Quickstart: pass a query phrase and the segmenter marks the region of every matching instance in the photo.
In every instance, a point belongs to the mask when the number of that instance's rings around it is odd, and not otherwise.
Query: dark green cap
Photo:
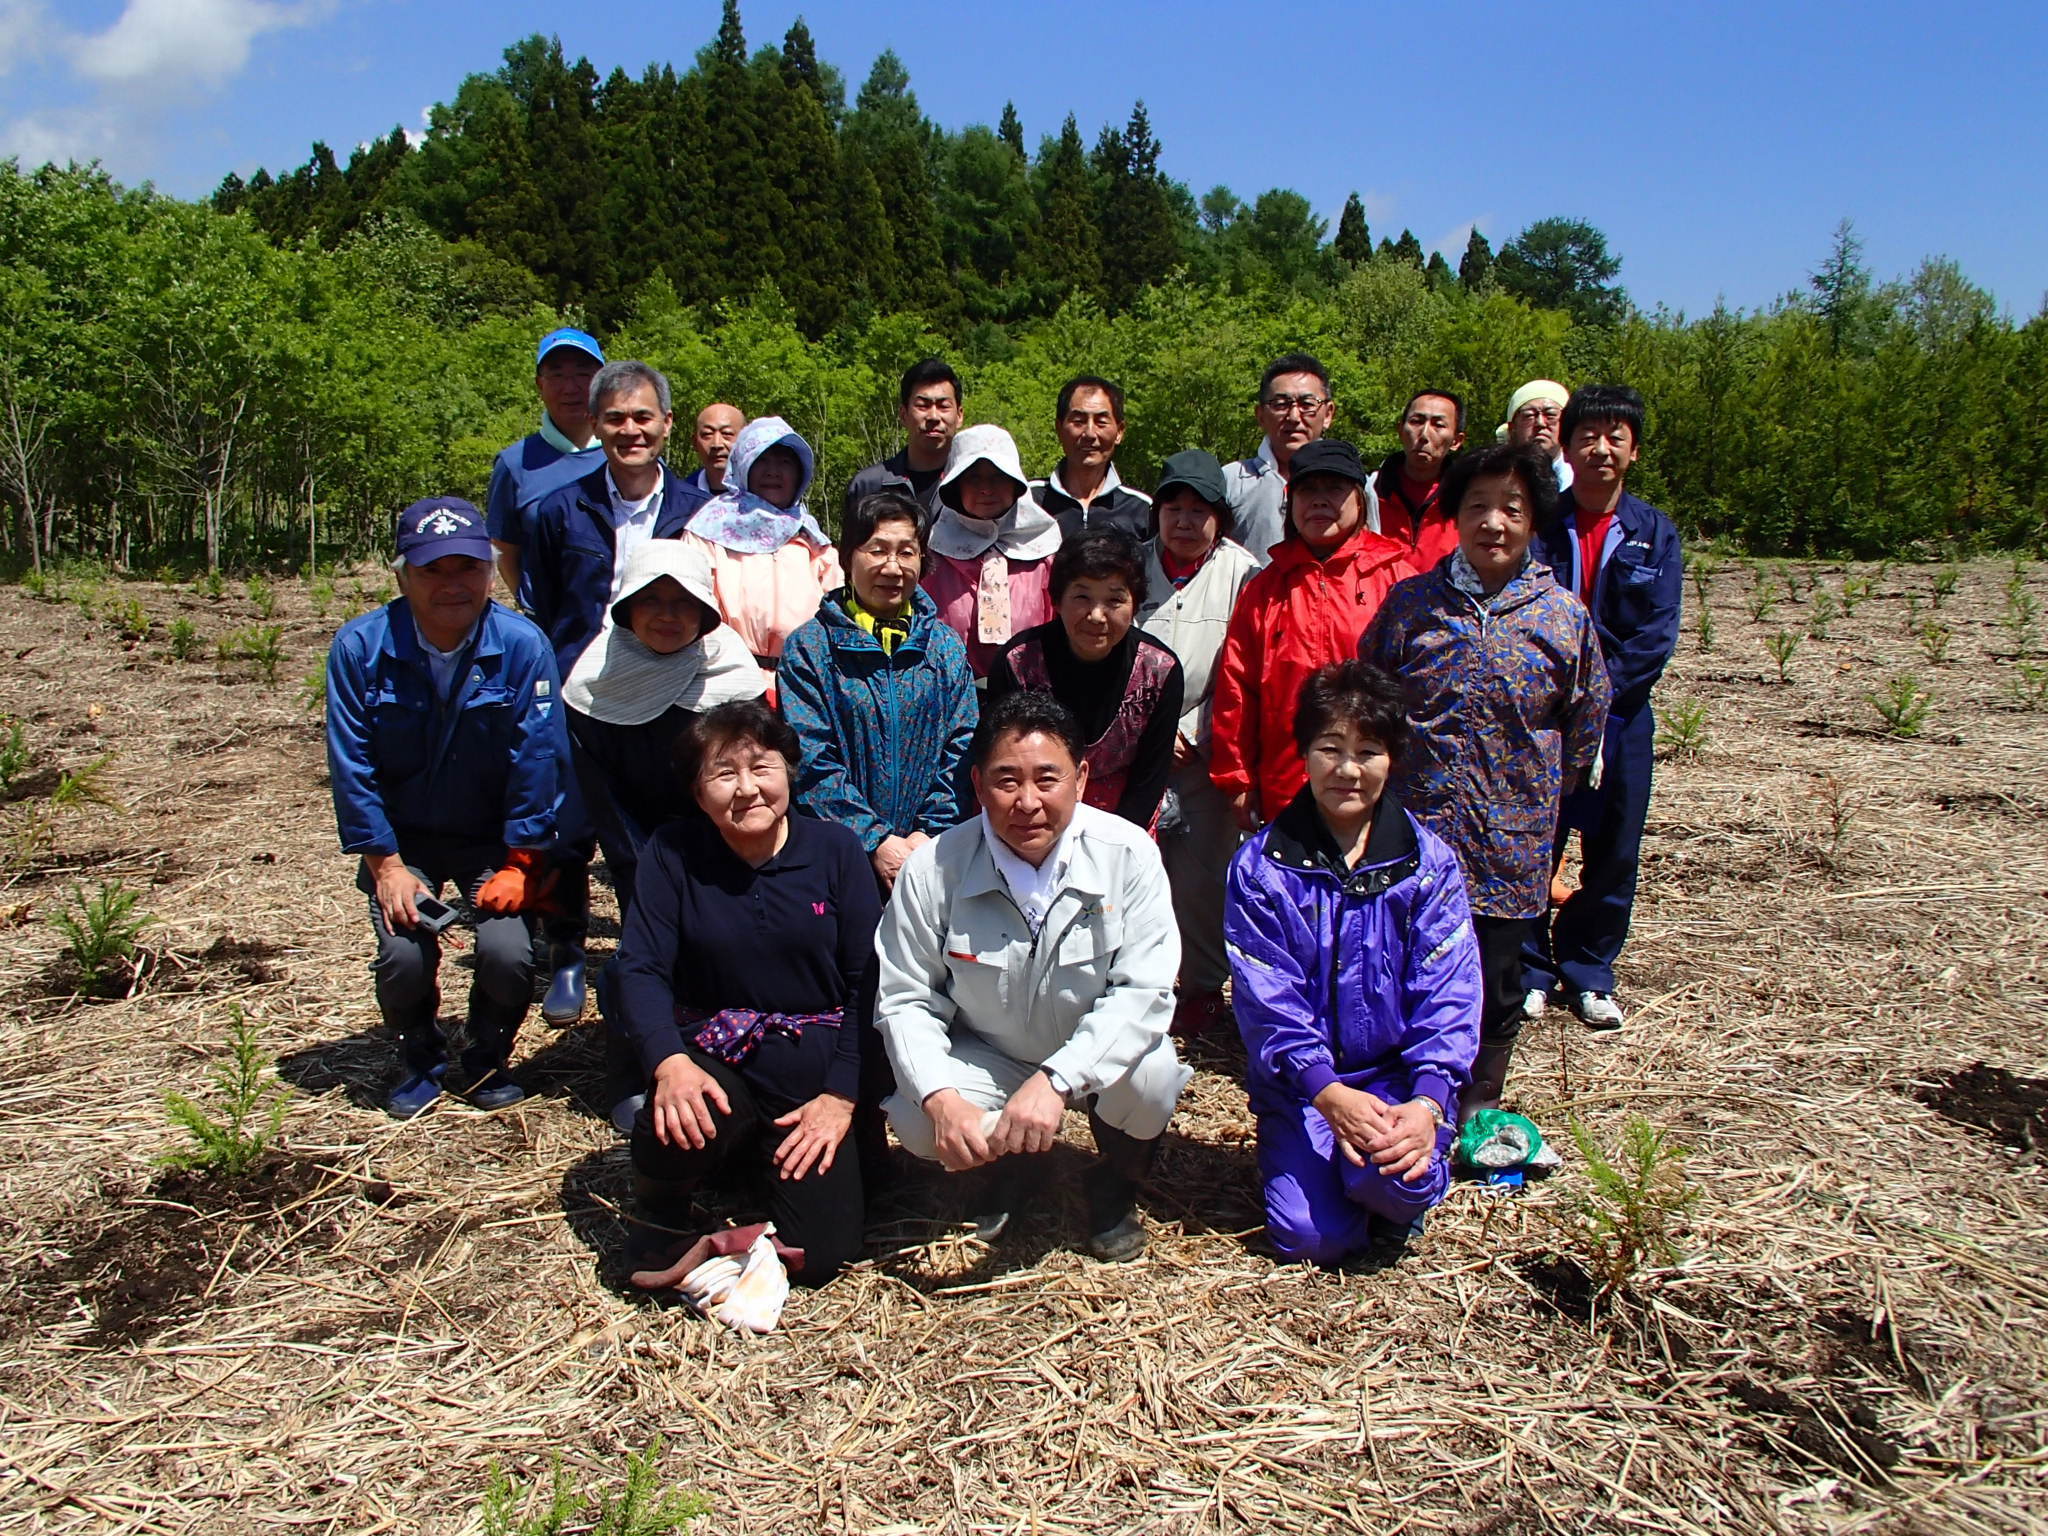
[[[1223,508],[1227,502],[1226,483],[1221,465],[1214,455],[1202,450],[1186,450],[1168,457],[1163,464],[1154,492],[1155,500],[1164,499],[1174,487],[1183,486],[1191,490],[1201,499],[1216,508]]]

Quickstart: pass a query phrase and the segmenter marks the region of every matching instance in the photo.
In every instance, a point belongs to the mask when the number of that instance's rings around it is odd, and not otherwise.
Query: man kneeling
[[[1040,1154],[1050,1151],[1066,1108],[1086,1106],[1100,1159],[1087,1173],[1088,1252],[1108,1261],[1136,1258],[1147,1240],[1134,1200],[1191,1070],[1181,1064],[1167,1035],[1181,950],[1168,885],[1156,848],[1142,828],[1081,803],[1087,772],[1073,716],[1047,694],[1026,691],[1007,696],[983,713],[972,747],[972,779],[982,814],[918,848],[905,863],[879,929],[880,989],[877,1013],[899,1089],[884,1105],[899,1141],[916,1156],[937,1160],[950,1172],[990,1168],[975,1214],[978,1234],[991,1241],[1003,1232]]]

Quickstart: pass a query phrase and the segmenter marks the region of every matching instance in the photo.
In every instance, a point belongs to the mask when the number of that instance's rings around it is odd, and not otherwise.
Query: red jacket
[[[1270,564],[1247,584],[1233,613],[1216,666],[1212,727],[1211,778],[1218,789],[1230,797],[1254,789],[1261,820],[1272,821],[1306,782],[1305,769],[1293,739],[1294,714],[1301,686],[1316,668],[1356,656],[1359,639],[1391,587],[1418,571],[1403,545],[1362,527],[1326,560],[1318,560],[1292,531],[1274,550]]]
[[[1419,571],[1429,571],[1459,544],[1454,509],[1444,510],[1440,504],[1441,479],[1431,484],[1420,508],[1410,507],[1406,495],[1407,483],[1402,473],[1403,454],[1390,455],[1376,477],[1381,532],[1407,548],[1409,558]]]

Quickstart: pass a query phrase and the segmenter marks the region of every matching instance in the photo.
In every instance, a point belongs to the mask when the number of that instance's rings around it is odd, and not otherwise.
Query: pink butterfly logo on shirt
[[[826,915],[828,906],[826,902],[812,902],[813,913],[820,916]]]

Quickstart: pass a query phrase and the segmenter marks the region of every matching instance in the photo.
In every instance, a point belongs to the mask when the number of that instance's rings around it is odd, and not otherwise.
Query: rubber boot
[[[1008,1229],[1018,1209],[1022,1206],[1030,1175],[1040,1164],[1034,1155],[1013,1153],[1000,1157],[983,1169],[969,1195],[968,1219],[978,1239],[991,1243],[997,1242]]]
[[[557,941],[550,946],[549,963],[551,979],[542,1004],[542,1018],[555,1027],[565,1027],[579,1021],[584,1013],[587,996],[585,952],[579,943]]]
[[[633,1171],[631,1205],[627,1219],[627,1257],[630,1269],[665,1268],[663,1261],[689,1243],[698,1226],[694,1216],[690,1189],[674,1181],[658,1179],[637,1169]]]
[[[1143,1219],[1135,1207],[1139,1187],[1150,1171],[1158,1151],[1158,1140],[1140,1140],[1106,1123],[1092,1107],[1088,1117],[1100,1158],[1084,1175],[1088,1230],[1087,1251],[1098,1260],[1123,1263],[1141,1255],[1149,1241]]]
[[[442,1080],[447,1068],[446,1043],[438,1024],[439,995],[435,993],[399,1017],[386,1016],[399,1042],[403,1074],[387,1095],[386,1109],[394,1118],[411,1119],[440,1097]]]
[[[523,1100],[526,1092],[509,1075],[509,1055],[527,1007],[526,1003],[508,1004],[494,1000],[473,988],[470,1001],[469,1033],[471,1042],[461,1055],[462,1093],[476,1107],[489,1110],[507,1107]]]
[[[1499,1109],[1506,1078],[1514,1048],[1514,1040],[1480,1045],[1474,1061],[1471,1084],[1460,1101],[1459,1124],[1461,1130],[1482,1109]]]

